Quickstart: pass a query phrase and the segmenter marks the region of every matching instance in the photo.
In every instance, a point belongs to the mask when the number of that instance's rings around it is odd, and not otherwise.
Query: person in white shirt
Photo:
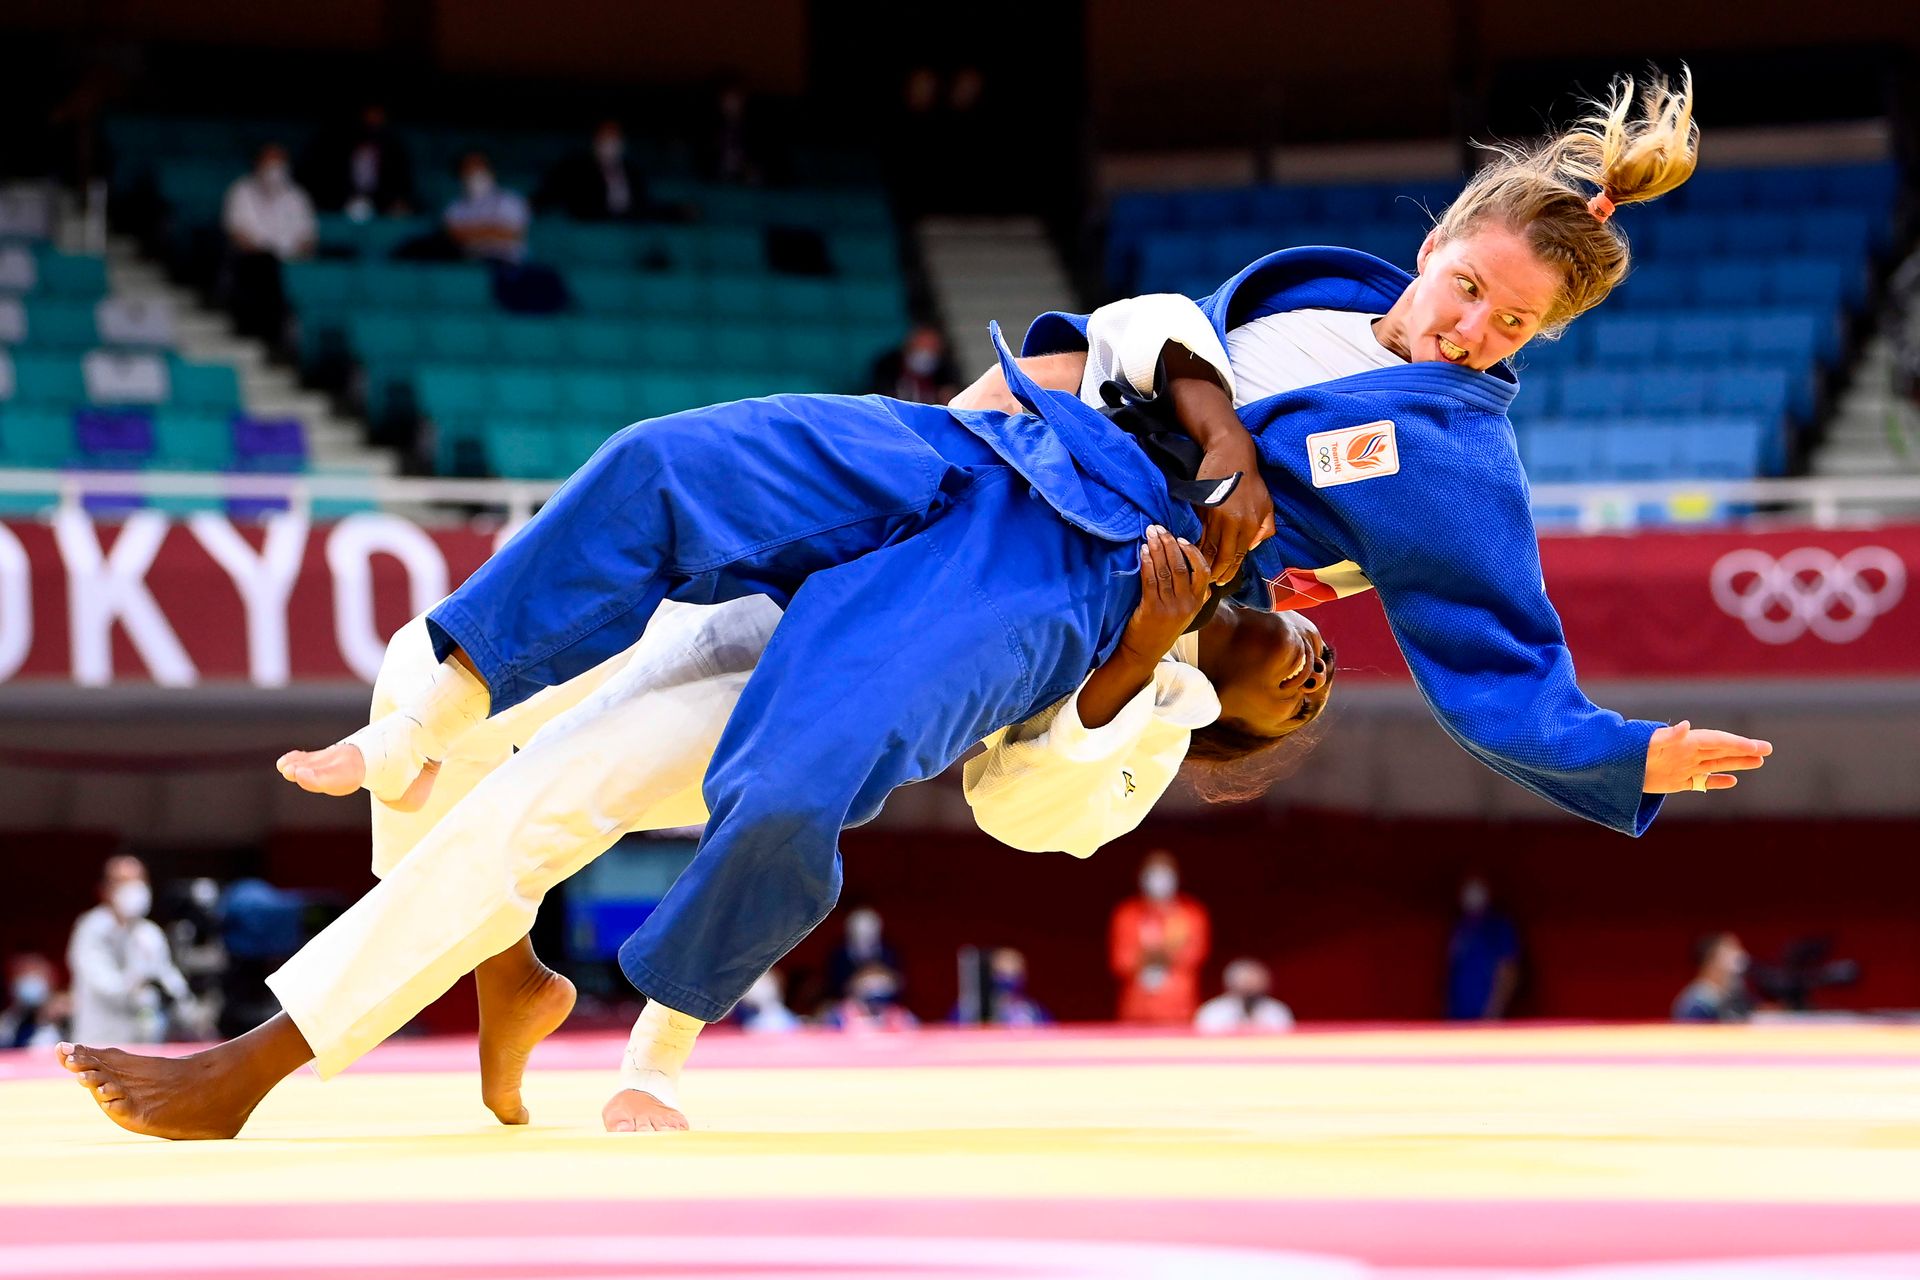
[[[269,979],[286,1012],[244,1039],[208,1052],[234,1054],[229,1094],[201,1087],[182,1098],[165,1061],[69,1052],[64,1059],[86,1084],[105,1080],[124,1097],[106,1110],[117,1123],[161,1136],[230,1136],[277,1080],[311,1060],[322,1077],[339,1072],[471,970],[481,999],[482,1098],[504,1123],[526,1122],[519,1085],[527,1055],[572,1009],[573,986],[538,962],[525,935],[542,895],[633,829],[690,825],[707,818],[699,784],[731,710],[781,617],[773,602],[757,596],[716,606],[664,605],[634,648],[463,733],[455,750],[410,737],[419,759],[393,762],[365,731],[326,752],[283,756],[282,771],[305,788],[344,796],[374,777],[373,842],[378,885]],[[1206,600],[1208,576],[1197,550],[1158,530],[1142,550],[1143,601],[1118,651],[1072,695],[993,739],[964,772],[981,829],[1014,847],[1085,855],[1138,824],[1192,754],[1207,757],[1202,789],[1242,797],[1271,781],[1277,743],[1313,721],[1329,695],[1334,655],[1303,616],[1223,608],[1202,633],[1181,635]],[[1094,398],[1108,377],[1151,395],[1162,357],[1202,359],[1232,388],[1229,356],[1191,300],[1151,297],[1096,312],[1093,350],[1078,358],[1042,357],[1043,374]],[[641,1013],[605,1123],[612,1129],[684,1128],[676,1083],[702,1023],[654,1000]],[[396,633],[375,689],[373,719],[383,723],[425,697],[439,670],[422,619]],[[389,790],[376,779],[397,773],[402,785]]]
[[[1289,1007],[1269,994],[1271,978],[1267,967],[1256,959],[1240,958],[1227,965],[1223,975],[1225,992],[1203,1004],[1195,1014],[1194,1028],[1203,1034],[1218,1034],[1239,1031],[1286,1031],[1292,1028],[1295,1019]]]
[[[281,274],[282,262],[311,256],[317,239],[317,222],[309,195],[292,179],[286,150],[275,142],[261,147],[253,171],[234,182],[226,193],[222,221],[230,249],[225,292],[239,332],[277,344],[286,338],[288,311]]]
[[[152,899],[146,868],[138,858],[121,854],[106,862],[100,887],[101,903],[81,915],[74,926],[67,955],[73,1007],[71,1033],[75,1038],[111,1043],[156,1043],[164,1037],[163,996],[180,1002],[190,999],[189,987],[174,963],[165,934],[148,916]]]
[[[318,230],[313,206],[306,192],[293,181],[285,148],[274,142],[261,147],[253,170],[230,185],[224,203],[223,226],[235,251],[244,254],[266,254],[283,261],[311,256]]]
[[[475,150],[464,155],[459,166],[463,194],[447,206],[442,216],[445,229],[466,257],[514,264],[524,259],[530,218],[528,202],[518,193],[499,185],[487,155]]]

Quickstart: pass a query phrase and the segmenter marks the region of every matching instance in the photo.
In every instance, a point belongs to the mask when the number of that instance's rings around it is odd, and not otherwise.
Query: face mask
[[[890,983],[875,983],[863,986],[856,993],[856,998],[871,1008],[882,1008],[892,1003],[897,995],[897,989]]]
[[[144,881],[126,881],[113,890],[110,901],[117,914],[128,920],[144,918],[151,908],[151,890]]]
[[[993,987],[996,992],[1005,995],[1020,994],[1024,989],[1024,978],[1017,975],[996,975],[993,980]]]
[[[260,178],[263,184],[269,188],[278,189],[287,185],[289,178],[289,173],[287,165],[281,162],[272,162],[262,167],[260,171]]]
[[[46,1002],[50,994],[50,986],[46,978],[39,974],[29,974],[16,978],[12,986],[13,999],[17,1005],[29,1008],[37,1008]]]
[[[1154,867],[1143,872],[1140,882],[1143,893],[1148,897],[1156,901],[1166,901],[1172,899],[1177,889],[1177,874],[1168,867]]]
[[[913,374],[923,377],[930,376],[938,367],[940,358],[937,352],[917,348],[907,354],[904,361],[905,367]]]
[[[594,153],[601,164],[610,165],[618,163],[622,158],[624,150],[623,140],[617,137],[597,138],[594,144]]]
[[[469,173],[464,180],[464,186],[469,198],[482,199],[493,193],[495,186],[495,180],[489,172]]]
[[[1467,914],[1476,915],[1485,911],[1489,904],[1489,892],[1485,886],[1475,882],[1464,887],[1461,896],[1461,910]]]

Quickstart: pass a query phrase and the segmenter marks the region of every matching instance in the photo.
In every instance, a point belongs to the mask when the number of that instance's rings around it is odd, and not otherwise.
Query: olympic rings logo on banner
[[[1883,546],[1865,546],[1839,557],[1821,547],[1795,549],[1777,559],[1755,548],[1726,553],[1711,569],[1710,586],[1715,603],[1726,613],[1742,620],[1758,641],[1785,646],[1809,633],[1832,644],[1848,644],[1866,633],[1875,618],[1892,610],[1904,596],[1907,574],[1901,556]]]

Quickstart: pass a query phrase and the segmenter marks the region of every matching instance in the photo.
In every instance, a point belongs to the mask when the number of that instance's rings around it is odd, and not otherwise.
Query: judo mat
[[[330,1084],[301,1072],[269,1098],[235,1142],[171,1144],[118,1131],[42,1051],[0,1055],[0,1277],[556,1277],[1276,1277],[1347,1280],[1377,1277],[1792,1278],[1920,1277],[1920,1027],[1798,1025],[1738,1028],[1599,1027],[1314,1030],[1244,1039],[1141,1035],[1110,1029],[702,1037],[683,1089],[693,1133],[609,1136],[598,1125],[623,1039],[558,1036],[535,1053],[527,1090],[533,1125],[503,1129],[480,1106],[469,1040],[396,1041]]]

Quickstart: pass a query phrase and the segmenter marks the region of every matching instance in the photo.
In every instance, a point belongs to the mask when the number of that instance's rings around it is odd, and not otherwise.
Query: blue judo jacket
[[[1368,371],[1242,406],[1275,506],[1277,534],[1251,556],[1257,580],[1244,602],[1272,608],[1275,586],[1350,561],[1375,588],[1417,686],[1447,734],[1487,766],[1570,812],[1631,835],[1645,831],[1662,801],[1641,791],[1652,721],[1631,721],[1594,705],[1580,692],[1559,619],[1545,592],[1528,487],[1506,411],[1519,385],[1505,366],[1482,372],[1433,361]],[[1154,521],[1194,538],[1200,523],[1190,507],[1170,501],[1163,479],[1132,441],[1072,395],[1044,390],[1020,373],[995,329],[1003,369],[1016,396],[1042,419],[962,416],[1070,522],[1102,537],[1133,541]],[[1355,250],[1320,247],[1283,250],[1253,263],[1199,305],[1220,334],[1256,318],[1307,307],[1385,313],[1413,279],[1405,271]],[[1022,345],[1027,356],[1086,348],[1087,316],[1052,312],[1035,320]],[[1364,471],[1384,456],[1393,466]]]

